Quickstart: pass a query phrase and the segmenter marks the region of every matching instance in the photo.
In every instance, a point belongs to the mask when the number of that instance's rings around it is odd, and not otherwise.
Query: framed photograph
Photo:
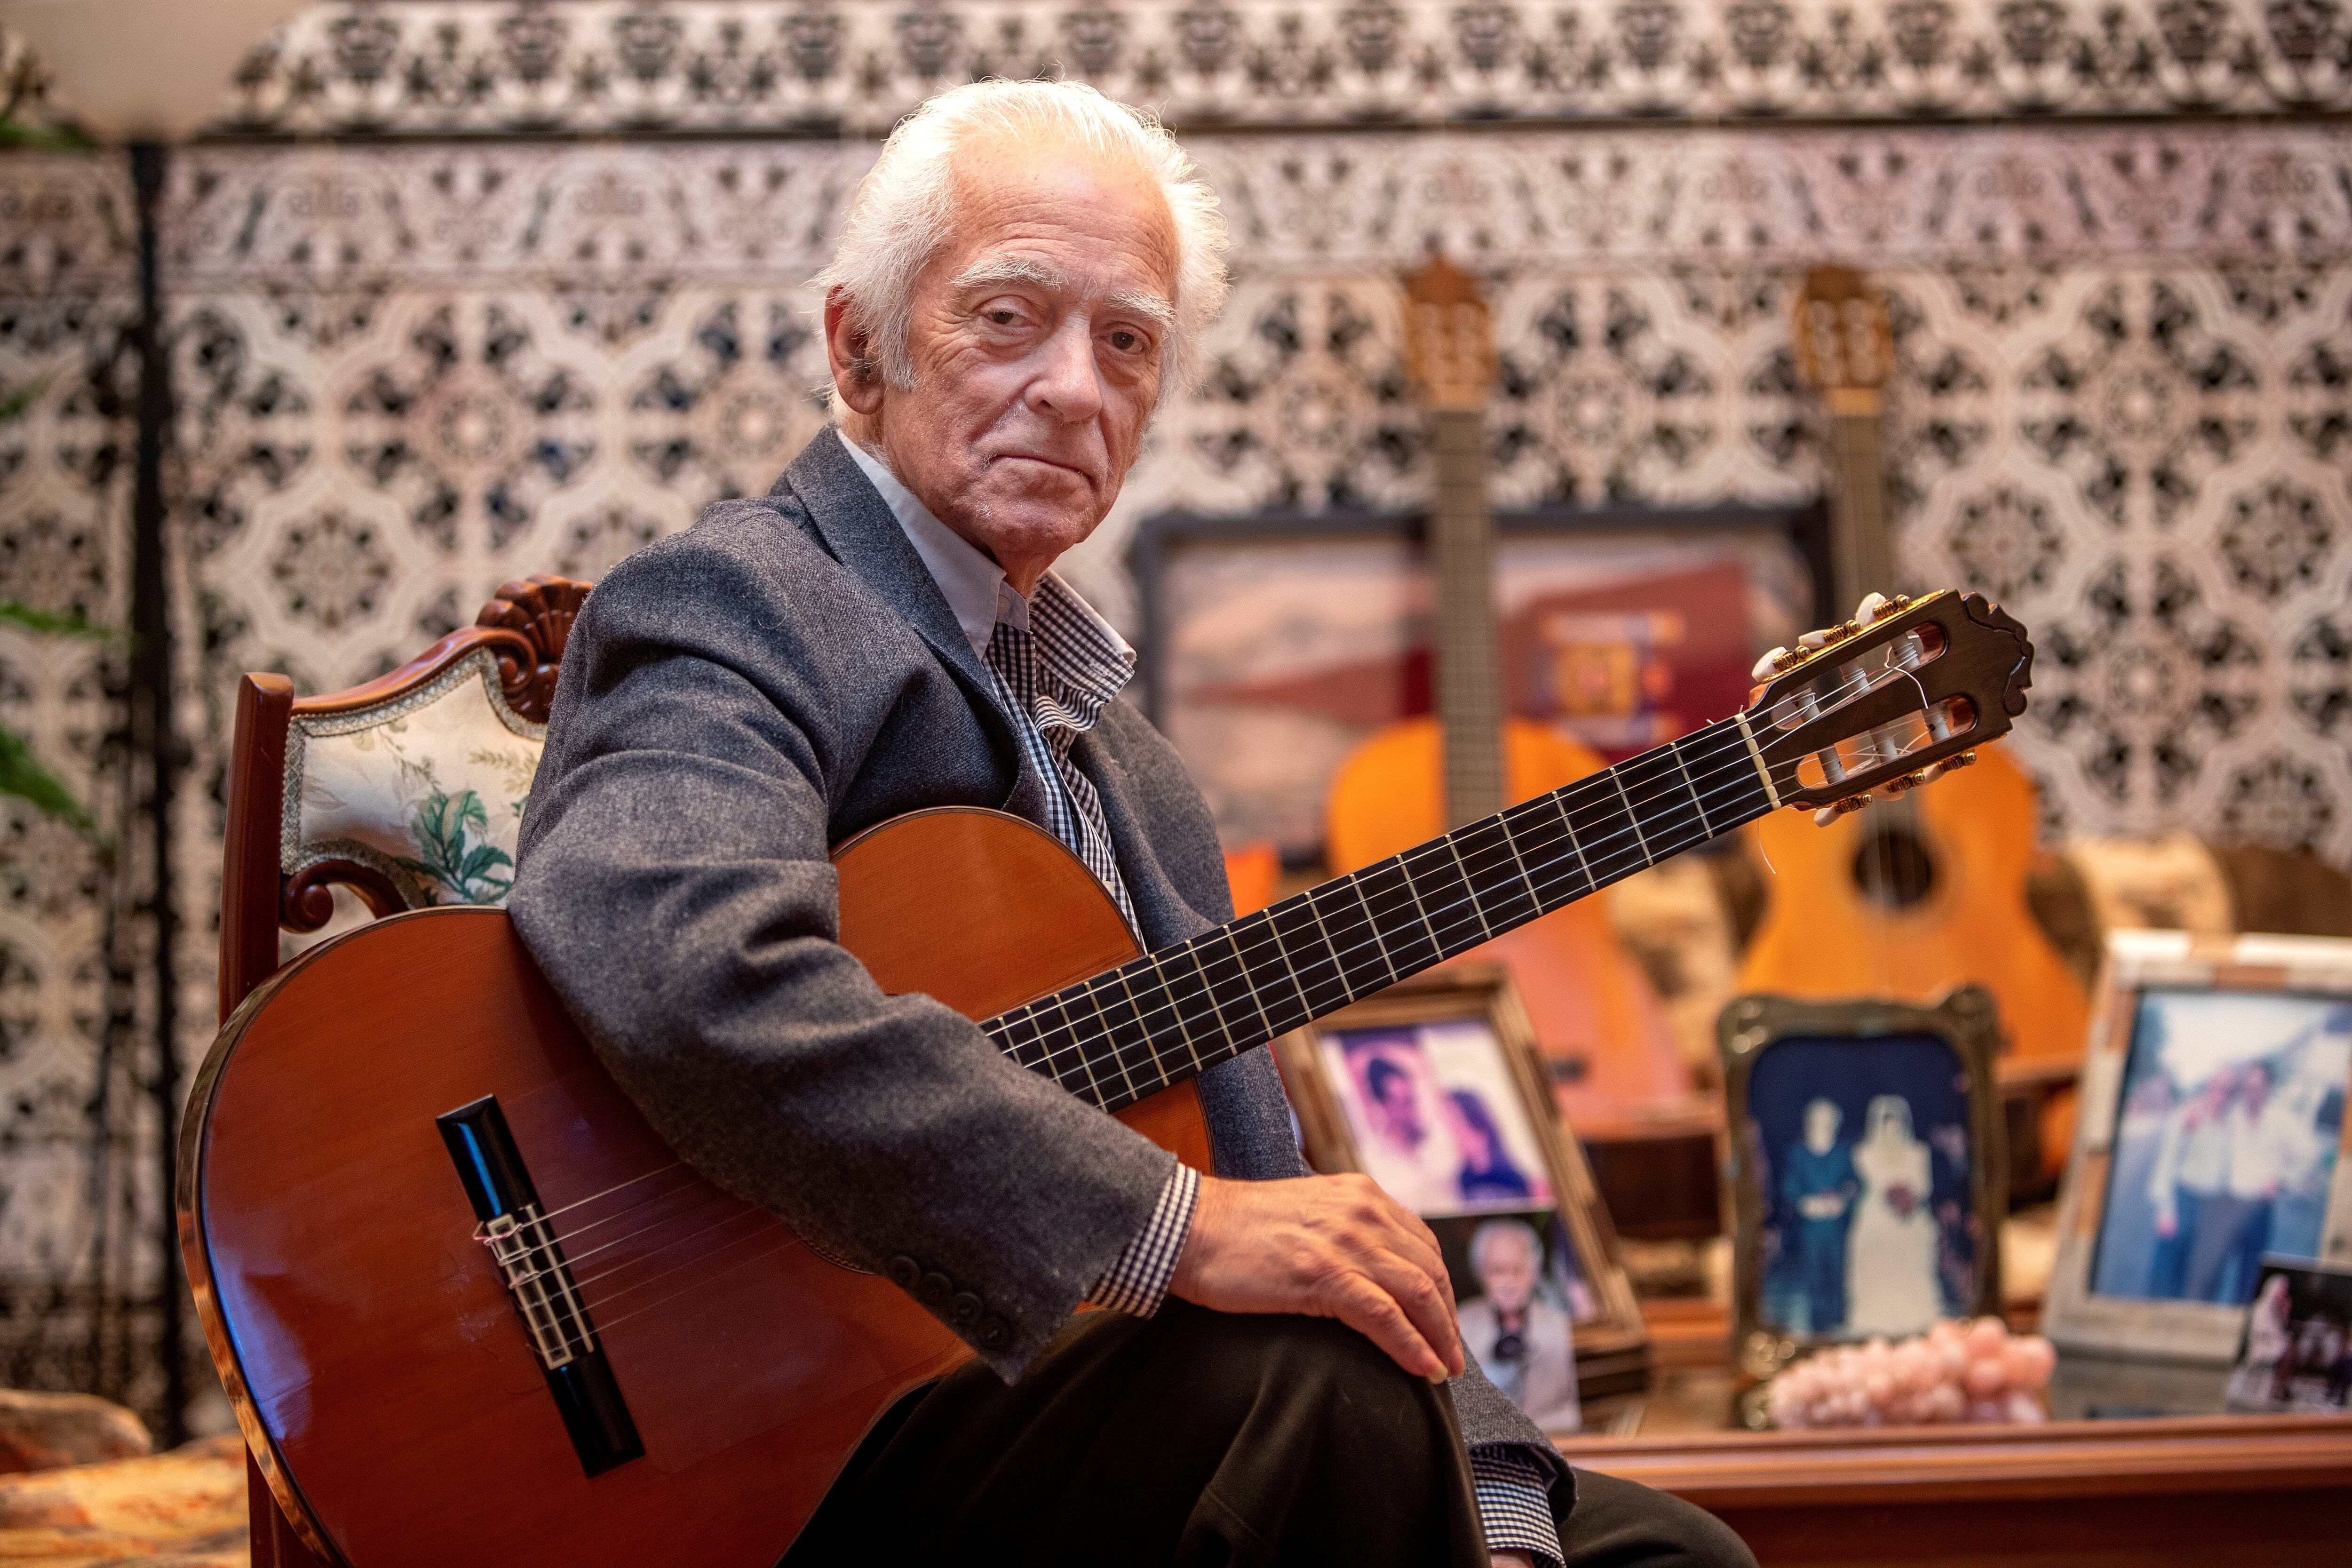
[[[1740,1365],[1761,1377],[1820,1344],[1915,1334],[1940,1318],[1995,1311],[2000,1300],[1999,1233],[2006,1202],[2006,1141],[1993,1066],[2000,1033],[1991,993],[1970,984],[1930,1008],[1875,1000],[1810,1001],[1765,994],[1735,999],[1718,1021],[1732,1149],[1729,1173],[1735,1217],[1734,1341]]]
[[[1580,1399],[1638,1385],[1647,1363],[1647,1335],[1584,1156],[1553,1107],[1523,1009],[1499,966],[1459,965],[1432,971],[1282,1038],[1276,1051],[1300,1123],[1302,1149],[1318,1172],[1363,1172],[1430,1224],[1448,1264],[1467,1348],[1496,1384],[1549,1431],[1578,1430]]]
[[[2352,1271],[2290,1261],[2273,1257],[2263,1261],[2238,1361],[2228,1385],[2226,1401],[2234,1408],[2336,1415],[2352,1409]]]
[[[1200,783],[1226,843],[1272,842],[1292,866],[1319,858],[1329,782],[1351,750],[1384,725],[1431,711],[1434,601],[1418,519],[1393,513],[1336,512],[1229,517],[1161,514],[1139,521],[1128,550],[1139,602],[1139,699]],[[1497,515],[1494,578],[1501,674],[1511,714],[1558,728],[1612,761],[1685,733],[1745,703],[1754,654],[1817,624],[1816,587],[1827,572],[1823,512],[1811,502],[1783,507],[1547,509]]]
[[[2240,1354],[2249,1306],[2263,1285],[2264,1257],[2352,1267],[2352,1162],[2346,1161],[2347,1088],[2352,1086],[2352,940],[2126,931],[2109,933],[2096,1013],[2083,1064],[2077,1126],[2061,1194],[2059,1249],[2045,1309],[2045,1332],[2069,1349],[2229,1365]]]

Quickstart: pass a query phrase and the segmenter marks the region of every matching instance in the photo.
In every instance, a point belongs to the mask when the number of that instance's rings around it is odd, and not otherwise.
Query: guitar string
[[[614,1274],[636,1266],[659,1252],[710,1232],[746,1214],[766,1215],[766,1211],[753,1208],[740,1210],[726,1218],[715,1221],[674,1238],[655,1250],[614,1266],[596,1275],[576,1281],[575,1284],[583,1287],[590,1282],[608,1278]],[[653,1225],[643,1227],[614,1241],[603,1244],[576,1258],[567,1258],[552,1262],[518,1278],[518,1283],[542,1277],[570,1264],[575,1264],[582,1259],[605,1252],[648,1230],[656,1229],[663,1222],[657,1222]],[[622,1215],[616,1215],[573,1229],[562,1236],[551,1235],[546,1241],[535,1245],[527,1250],[527,1254],[537,1254],[583,1236],[589,1231],[609,1223]],[[599,1194],[577,1201],[550,1214],[542,1218],[551,1218],[553,1215],[570,1211],[599,1197],[619,1190],[683,1163],[683,1162],[672,1162],[670,1165],[616,1184]],[[1703,801],[1704,797],[1695,786],[1699,780],[1710,780],[1740,773],[1739,763],[1736,760],[1722,766],[1708,770],[1693,777],[1687,792],[1695,801]],[[1376,931],[1368,940],[1351,944],[1344,952],[1336,947],[1331,948],[1334,968],[1345,984],[1347,980],[1344,969],[1340,967],[1340,962],[1348,953],[1360,953],[1365,947],[1384,945]],[[1138,1014],[1135,1021],[1139,1024],[1163,1010],[1174,1013],[1181,1025],[1182,1016],[1180,1000],[1171,994],[1164,1008],[1157,1007]],[[1469,889],[1466,879],[1468,864],[1465,862],[1466,896],[1452,905],[1442,907],[1438,913],[1442,915],[1458,910],[1465,903],[1475,905],[1478,900],[1475,889]],[[1919,691],[1924,704],[1927,700],[1926,689],[1913,671],[1889,664],[1886,673],[1900,674],[1911,679]],[[1672,786],[1666,786],[1644,795],[1639,805],[1647,805],[1680,793]],[[1274,939],[1271,943],[1276,953],[1284,957],[1286,970],[1292,968],[1281,945],[1279,931],[1274,929],[1269,922],[1266,931]],[[1539,863],[1538,869],[1551,869],[1567,864],[1571,856],[1555,856],[1549,861]],[[1852,695],[1844,700],[1849,703],[1858,700],[1877,689],[1876,681],[1866,682],[1864,690]],[[1786,742],[1786,736],[1772,736],[1764,749],[1778,753]],[[1701,837],[1685,845],[1679,846],[1668,853],[1677,854],[1696,844],[1716,836],[1710,833],[1703,833]],[[1028,1063],[1021,1064],[1034,1071],[1044,1061],[1047,1061],[1073,1047],[1064,1047],[1058,1051],[1051,1053],[1038,1063]],[[1149,1047],[1159,1032],[1157,1026],[1145,1028],[1145,1037],[1142,1043]],[[1621,832],[1603,840],[1596,841],[1596,847],[1624,837],[1625,834]],[[1726,730],[1717,734],[1717,740],[1727,742],[1731,736],[1731,731]],[[1902,721],[1898,719],[1886,725],[1874,727],[1874,733],[1892,727]],[[625,1215],[656,1199],[648,1198],[621,1213]],[[638,1285],[625,1288],[625,1291],[615,1293],[615,1300],[618,1295],[642,1288],[642,1285],[652,1281],[643,1281]],[[1320,965],[1322,960],[1311,960],[1307,966],[1311,970]],[[1594,888],[1599,884],[1591,880],[1588,864],[1588,889]],[[1495,866],[1499,867],[1502,861],[1502,855],[1495,857]],[[1299,992],[1301,1003],[1307,1003],[1303,988]],[[1589,862],[1590,856],[1580,854],[1574,857]],[[675,1267],[679,1268],[691,1267],[695,1259]],[[1706,734],[1706,731],[1703,730],[1696,736],[1685,739],[1696,739]],[[1131,1046],[1117,1047],[1122,1056]],[[1513,809],[1522,809],[1538,802],[1529,802]],[[674,1268],[653,1278],[657,1279],[675,1270]],[[1707,729],[1715,729],[1727,721],[1717,721],[1717,725],[1710,725]],[[1737,750],[1743,753],[1746,749],[1744,741]],[[672,1189],[671,1194],[658,1194],[658,1196],[673,1195],[675,1192],[683,1189]],[[1748,759],[1748,768],[1752,773],[1752,759]],[[1292,976],[1296,986],[1297,976],[1294,969]],[[1530,871],[1528,877],[1531,885],[1534,873]],[[1719,789],[1707,792],[1713,795],[1720,793]],[[1727,754],[1733,750],[1727,745],[1725,749]],[[1704,824],[1704,808],[1701,805],[1702,820]],[[1440,944],[1433,942],[1433,952]],[[1428,848],[1427,845],[1416,848]],[[1491,821],[1495,819],[1489,818],[1481,821]],[[1899,751],[1895,753],[1899,756],[1903,752]],[[1509,850],[1507,842],[1506,854]],[[1475,851],[1472,859],[1477,858]],[[1312,1010],[1312,1004],[1308,1002],[1308,1005]],[[1475,826],[1482,824],[1466,825]],[[1538,801],[1547,797],[1538,797]],[[1920,743],[1915,741],[1914,746]],[[1457,860],[1463,858],[1457,855]]]
[[[552,1248],[576,1241],[617,1215],[572,1228],[561,1236],[550,1234],[545,1240],[533,1245],[525,1255],[547,1260],[527,1273],[516,1277],[514,1281],[517,1285],[550,1275],[566,1267],[575,1268],[588,1258],[597,1256],[650,1230],[656,1230],[669,1221],[657,1221],[613,1241],[606,1242],[575,1257],[568,1255],[561,1258],[546,1258]],[[662,1245],[635,1258],[614,1264],[596,1274],[584,1277],[574,1281],[576,1287],[584,1289],[590,1285],[640,1265],[658,1254],[722,1227],[747,1214],[765,1215],[766,1211],[758,1209],[743,1209],[682,1233],[665,1241]],[[625,1291],[615,1292],[614,1299],[627,1291],[633,1291],[681,1268],[691,1267],[697,1259],[691,1259],[661,1272],[648,1280],[625,1288]],[[1680,792],[1670,787],[1644,795],[1643,805]],[[1705,779],[1719,776],[1729,769],[1717,769],[1698,776]],[[1161,1009],[1154,1008],[1140,1016],[1147,1018],[1155,1016]],[[1556,863],[1565,864],[1568,857],[1556,858]],[[1348,951],[1357,951],[1367,943],[1359,943]],[[1437,911],[1442,915],[1454,905]],[[1370,942],[1376,944],[1379,940],[1376,934]],[[1717,740],[1728,740],[1729,736],[1718,736]],[[1748,770],[1752,777],[1752,763]],[[1278,940],[1274,945],[1279,950]],[[1740,749],[1744,754],[1744,743]]]
[[[1061,1006],[1067,1021],[1076,1004],[1092,1004],[1100,1008],[1097,994],[1098,989],[1107,987],[1115,979],[1123,980],[1128,974],[1149,965],[1149,960],[1166,956],[1162,953],[1148,955],[1076,985],[1035,1000],[989,1021],[992,1033],[1006,1032],[1026,1019],[1034,1018],[1047,1006]],[[1019,1043],[1017,1048],[1031,1048],[1066,1032],[1074,1037],[1069,1044],[1057,1046],[1034,1060],[1024,1060],[1021,1064],[1034,1069],[1075,1050],[1085,1051],[1097,1043],[1087,1025],[1092,1021],[1081,1017],[1074,1022],[1066,1021],[1060,1025],[1040,1028],[1034,1039]],[[1552,871],[1567,866],[1572,858],[1589,862],[1597,853],[1612,858],[1622,850],[1623,842],[1629,834],[1639,834],[1636,826],[1594,840],[1590,849],[1571,838],[1568,854],[1552,856],[1550,859],[1539,863],[1528,878],[1531,888],[1536,871]],[[1710,781],[1728,777],[1737,780],[1745,775],[1752,776],[1753,759],[1746,756],[1744,742],[1739,747],[1724,746],[1724,754],[1732,759],[1721,766],[1698,776]],[[1280,931],[1269,921],[1262,923],[1260,929],[1250,933],[1259,958],[1244,960],[1245,963],[1262,962],[1265,944],[1255,941],[1261,934],[1271,935],[1274,939],[1272,945],[1276,956],[1282,958],[1288,969],[1288,955],[1282,947]],[[1334,968],[1344,980],[1347,973],[1347,961],[1352,957],[1361,956],[1366,946],[1383,946],[1382,940],[1376,931],[1369,942],[1357,942],[1344,952],[1333,948]],[[1434,939],[1436,916],[1457,915],[1465,904],[1475,908],[1478,898],[1475,888],[1470,888],[1465,897],[1440,909],[1424,921]],[[1538,813],[1550,805],[1562,792],[1556,791],[1514,807],[1500,816],[1507,818],[1514,813]],[[1924,741],[1916,739],[1906,745],[1893,745],[1881,752],[1882,766],[1885,759],[1907,757],[1923,744],[1936,743],[1929,738]],[[1666,786],[1643,796],[1639,805],[1644,805],[1685,793],[1672,785]],[[1786,736],[1771,736],[1759,750],[1771,752],[1778,761],[1786,741]],[[1843,701],[1850,703],[1875,692],[1885,682],[1874,679],[1867,683],[1864,690],[1851,694]],[[1481,871],[1498,868],[1512,847],[1507,837],[1502,853],[1494,855],[1492,866],[1483,867]],[[1451,834],[1404,853],[1409,856],[1452,840],[1454,835]],[[1906,714],[1883,725],[1872,727],[1873,735],[1895,727],[1910,716]],[[1496,818],[1487,818],[1454,830],[1458,833],[1489,826]],[[1591,876],[1589,863],[1585,868],[1588,881],[1587,893],[1598,889],[1598,879]],[[1171,995],[1166,1008],[1178,1010],[1178,1017],[1182,1018],[1180,1001]],[[1397,903],[1385,911],[1370,911],[1376,913],[1402,914],[1402,903]],[[1318,957],[1308,960],[1307,967],[1311,970],[1321,966],[1325,960]],[[1156,1006],[1139,1017],[1153,1016],[1164,1009]],[[1688,792],[1694,799],[1703,801],[1704,797],[1694,788]],[[1709,796],[1721,794],[1721,785],[1709,789]],[[1123,1050],[1114,1058],[1123,1068]],[[1408,863],[1403,867],[1409,879],[1412,868]],[[1156,1036],[1158,1031],[1155,1026],[1146,1033]],[[1727,732],[1718,738],[1727,742],[1730,735]],[[1817,748],[1797,749],[1801,757],[1805,750]],[[1654,863],[1654,859],[1644,856],[1646,863]],[[1893,670],[1889,671],[1909,675],[1908,671]],[[1391,858],[1403,862],[1404,856]],[[1220,930],[1231,931],[1234,927],[1230,925]],[[1309,903],[1309,913],[1317,912]],[[1574,789],[1578,785],[1572,784],[1566,788]],[[1239,955],[1239,945],[1235,942],[1236,952]],[[1204,935],[1214,936],[1215,931]]]
[[[1163,1026],[1147,1022],[1164,1011],[1173,1014],[1180,1026],[1187,1022],[1182,1012],[1181,999],[1171,994],[1165,1005],[1139,1011],[1133,1022],[1143,1028],[1143,1040],[1114,1047],[1118,1058],[1122,1058],[1139,1043],[1146,1047],[1149,1058],[1156,1064],[1160,1047],[1155,1044]],[[561,1236],[551,1235],[547,1241],[537,1244],[530,1250],[534,1253],[551,1247],[578,1240],[590,1231],[598,1228],[641,1208],[645,1203],[655,1201],[659,1197],[672,1195],[680,1189],[672,1189],[671,1193],[655,1195],[614,1215],[582,1226],[578,1226]],[[1344,950],[1329,943],[1327,932],[1326,946],[1332,955],[1331,963],[1335,973],[1344,984],[1352,986],[1353,983],[1346,973],[1346,962],[1349,957],[1360,954],[1368,947],[1385,947],[1385,942],[1375,930],[1369,938],[1352,943]],[[1291,963],[1287,953],[1282,947],[1280,931],[1268,921],[1263,933],[1272,939],[1270,942],[1253,942],[1253,951],[1261,951],[1268,945],[1284,960],[1286,971],[1291,973],[1295,988],[1298,989],[1300,1001],[1308,1006],[1311,1014],[1318,1011],[1306,996],[1303,986],[1299,986],[1296,965]],[[1687,791],[1695,802],[1699,804],[1704,823],[1704,797],[1695,785],[1701,780],[1711,781],[1727,775],[1738,773],[1741,770],[1736,756],[1734,761],[1691,776],[1691,784]],[[1588,890],[1598,887],[1598,880],[1591,878],[1589,864],[1591,855],[1580,852],[1580,847],[1568,856],[1556,855],[1547,861],[1539,861],[1527,873],[1530,885],[1537,871],[1557,868],[1567,864],[1571,858],[1587,861]],[[675,1168],[683,1162],[672,1162],[670,1165],[619,1184],[604,1192],[566,1205],[541,1217],[552,1218],[554,1215],[568,1212],[586,1203],[595,1201],[596,1197],[605,1195],[667,1170]],[[1466,879],[1469,863],[1481,858],[1475,850],[1466,860],[1457,853],[1456,859],[1464,864],[1465,874],[1465,897],[1450,905],[1441,907],[1437,912],[1439,916],[1454,913],[1465,904],[1475,906],[1478,901],[1478,895]],[[576,1263],[582,1259],[605,1252],[646,1231],[657,1228],[662,1222],[656,1221],[655,1225],[645,1226],[614,1241],[604,1243],[576,1258],[566,1259],[572,1263]],[[1050,1052],[1036,1061],[1021,1064],[1034,1071],[1075,1048],[1082,1048],[1092,1042],[1079,1041],[1069,1047],[1065,1047]],[[1892,665],[1891,661],[1885,673],[1903,675],[1911,680],[1919,692],[1924,705],[1927,700],[1925,687],[1912,671]],[[1683,793],[1669,785],[1645,795],[1640,804],[1645,805]],[[1735,749],[1728,745],[1732,731],[1725,727],[1713,739],[1726,743],[1722,749],[1726,754],[1745,751],[1745,743]],[[1626,837],[1625,831],[1595,841],[1594,849],[1602,850]],[[553,1270],[555,1265],[551,1264],[520,1278],[524,1280],[538,1278]],[[1769,749],[1779,754],[1786,739],[1782,736],[1774,736],[1769,739]],[[1492,857],[1495,868],[1499,868],[1505,856],[1513,852],[1512,847],[1507,840],[1503,852]],[[1876,682],[1867,683],[1865,691],[1850,696],[1846,700],[1851,702],[1876,689]],[[1304,967],[1310,973],[1322,965],[1324,961],[1320,959],[1310,959]],[[1041,1033],[1038,1039],[1016,1044],[1015,1049],[1031,1047],[1042,1042],[1046,1036]],[[635,1266],[641,1258],[615,1266],[615,1270]],[[1125,1071],[1126,1064],[1121,1060],[1118,1063],[1122,1070],[1122,1075],[1129,1077],[1129,1087],[1132,1088],[1132,1076]],[[1204,994],[1214,1007],[1214,998],[1207,993],[1204,982]],[[1698,734],[1685,740],[1695,740],[1706,735],[1707,731],[1702,731]],[[665,1247],[675,1245],[685,1237],[665,1244]],[[1443,943],[1433,942],[1433,951],[1437,951]],[[1692,842],[1703,842],[1705,837],[1714,837],[1709,833]],[[1516,810],[1538,803],[1530,801]],[[1672,853],[1678,853],[1687,846],[1680,846]],[[1225,1033],[1220,1017],[1219,1032]],[[1482,826],[1483,822],[1494,819],[1482,819],[1482,824],[1465,825],[1472,826]],[[1402,912],[1402,903],[1391,912]],[[1707,794],[1720,794],[1720,789],[1711,790]],[[1426,922],[1433,926],[1435,921],[1433,917]],[[698,1231],[688,1233],[688,1237],[702,1233]],[[1367,900],[1367,912],[1372,912]],[[1195,1019],[1189,1022],[1202,1023],[1206,1021]],[[1237,955],[1242,952],[1236,944]],[[1539,898],[1530,900],[1540,903]],[[1233,1043],[1229,1035],[1227,1044]],[[1424,849],[1429,846],[1416,847]],[[1628,829],[1637,833],[1639,829]],[[727,1222],[719,1221],[714,1224],[722,1224]],[[1719,726],[1709,726],[1710,730]],[[1883,729],[1892,726],[1879,726]],[[761,1211],[742,1211],[747,1212],[765,1212]],[[1720,726],[1725,721],[1717,721]],[[1749,762],[1752,770],[1752,758]],[[1679,745],[1685,742],[1675,742]],[[1433,929],[1431,934],[1434,938]]]

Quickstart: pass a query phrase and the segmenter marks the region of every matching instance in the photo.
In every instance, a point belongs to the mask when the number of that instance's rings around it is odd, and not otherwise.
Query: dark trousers
[[[867,1443],[786,1560],[784,1568],[884,1562],[951,1565],[1328,1565],[1339,1568],[1486,1563],[1461,1434],[1446,1392],[1402,1372],[1360,1335],[1335,1322],[1296,1317],[1218,1314],[1172,1300],[1151,1320],[1093,1312],[1074,1322],[1013,1387],[971,1363],[926,1394],[893,1431]],[[1580,1471],[1575,1509],[1562,1534],[1570,1568],[1752,1568],[1752,1560],[1727,1528],[1696,1508],[1637,1486]]]
[[[1805,1219],[1801,1222],[1801,1252],[1808,1304],[1808,1332],[1817,1335],[1831,1335],[1843,1327],[1845,1320],[1846,1221],[1843,1216],[1830,1220]]]

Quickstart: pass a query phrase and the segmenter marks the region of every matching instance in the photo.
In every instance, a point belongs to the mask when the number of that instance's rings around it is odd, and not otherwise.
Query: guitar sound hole
[[[1875,831],[1866,837],[1857,852],[1853,869],[1855,885],[1872,900],[1892,908],[1906,908],[1926,900],[1933,889],[1937,874],[1934,861],[1918,837],[1899,827]]]

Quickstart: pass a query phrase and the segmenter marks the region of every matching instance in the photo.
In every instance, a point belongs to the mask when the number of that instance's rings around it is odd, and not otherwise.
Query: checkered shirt
[[[1014,719],[1019,742],[1045,784],[1047,826],[1082,861],[1111,895],[1130,929],[1138,923],[1116,861],[1099,797],[1090,781],[1069,759],[1076,738],[1092,728],[1105,704],[1115,698],[1132,675],[1135,651],[1089,606],[1049,571],[1026,600],[1007,584],[999,590],[999,615],[984,655],[999,698]]]

